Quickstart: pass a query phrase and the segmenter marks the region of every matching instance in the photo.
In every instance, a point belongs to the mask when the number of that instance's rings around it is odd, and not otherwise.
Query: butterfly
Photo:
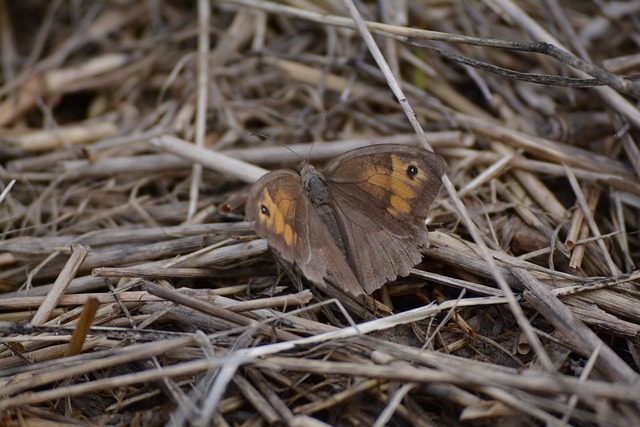
[[[430,208],[440,189],[444,166],[442,158],[426,149],[396,144],[384,144],[355,149],[335,157],[320,171],[304,161],[299,172],[289,169],[276,170],[263,175],[251,188],[245,206],[245,213],[248,221],[254,221],[257,234],[267,239],[269,245],[282,259],[297,266],[308,280],[321,285],[327,280],[354,296],[372,293],[389,281],[409,274],[409,270],[422,260],[421,251],[429,245],[425,220]]]

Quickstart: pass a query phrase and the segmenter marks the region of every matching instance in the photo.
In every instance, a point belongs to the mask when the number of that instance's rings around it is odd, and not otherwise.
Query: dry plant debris
[[[367,2],[281,1],[236,0],[185,2],[153,1],[15,2],[0,0],[0,225],[0,425],[284,425],[401,426],[514,424],[523,425],[640,425],[640,271],[640,167],[638,94],[640,2],[531,0]],[[446,184],[431,213],[431,247],[410,277],[400,279],[363,301],[336,291],[329,295],[287,276],[239,213],[221,214],[221,204],[240,205],[249,184],[267,168],[295,167],[302,157],[318,164],[353,147],[379,143],[419,144],[423,135],[447,162]]]

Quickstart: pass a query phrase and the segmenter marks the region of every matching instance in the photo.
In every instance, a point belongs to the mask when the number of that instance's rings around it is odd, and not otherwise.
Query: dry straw
[[[463,424],[640,425],[640,293],[638,287],[640,180],[638,81],[627,76],[637,71],[637,2],[561,2],[554,0],[471,2],[335,2],[227,0],[208,2],[0,2],[0,185],[0,425],[80,424],[167,425],[458,425]],[[444,185],[429,218],[431,248],[409,278],[400,278],[369,298],[356,299],[334,288],[318,289],[280,266],[243,217],[241,208],[248,185],[270,169],[296,166],[304,159],[319,164],[349,149],[385,142],[429,146],[447,161]]]

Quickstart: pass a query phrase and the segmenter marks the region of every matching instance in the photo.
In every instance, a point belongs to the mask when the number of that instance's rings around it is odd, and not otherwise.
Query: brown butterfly
[[[327,279],[353,295],[370,294],[398,276],[406,276],[411,268],[422,260],[421,251],[429,245],[425,221],[431,205],[440,189],[445,162],[437,155],[424,149],[404,145],[386,144],[354,149],[331,160],[321,172],[304,161],[299,172],[287,169],[276,170],[261,177],[252,187],[245,206],[246,219],[255,222],[255,229],[260,236],[267,238],[269,246],[285,260],[298,266],[307,279],[320,285]]]

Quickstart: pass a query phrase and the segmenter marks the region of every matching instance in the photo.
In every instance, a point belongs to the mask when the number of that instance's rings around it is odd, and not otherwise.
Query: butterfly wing
[[[372,146],[350,151],[332,160],[323,171],[330,191],[331,201],[345,244],[348,262],[365,291],[369,294],[399,276],[406,276],[411,268],[422,260],[421,250],[428,246],[427,230],[424,222],[441,185],[441,179],[444,169],[444,162],[439,156],[424,149],[402,145],[389,144]]]
[[[356,296],[363,294],[363,290],[341,251],[337,246],[328,230],[315,211],[305,192],[300,175],[292,170],[277,170],[264,175],[252,186],[245,207],[245,212],[248,220],[255,221],[256,232],[261,236],[267,238],[269,246],[285,260],[298,265],[307,279],[321,286],[325,286],[324,278],[332,278],[348,292]]]

